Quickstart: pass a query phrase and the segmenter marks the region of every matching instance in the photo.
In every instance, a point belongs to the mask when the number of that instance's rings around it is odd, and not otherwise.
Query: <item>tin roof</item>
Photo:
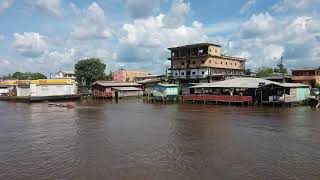
[[[211,83],[205,83],[198,85],[190,87],[191,88],[248,88],[255,89],[259,88],[261,84],[264,84],[264,86],[273,84],[274,85],[280,86],[283,87],[307,87],[309,86],[299,83],[280,83],[264,79],[260,78],[233,78],[235,79],[230,79],[228,80]]]
[[[142,91],[142,89],[134,87],[114,87],[113,89],[121,91]]]
[[[209,43],[194,43],[196,44],[192,44],[180,46],[168,48],[170,50],[176,49],[179,48],[184,48],[195,47],[206,46],[210,46],[210,45],[214,46],[221,47],[221,45]]]
[[[179,85],[173,84],[158,84],[159,86],[168,87],[179,87]]]
[[[161,80],[157,79],[144,79],[146,80],[139,81],[138,84],[142,84],[151,83],[161,82]]]
[[[97,85],[108,87],[123,87],[136,86],[140,86],[140,84],[134,83],[121,83],[110,81],[97,81],[95,82],[91,85],[99,84]]]
[[[306,67],[302,68],[292,69],[292,71],[299,71],[312,70],[317,71],[315,70],[320,70],[320,67]]]

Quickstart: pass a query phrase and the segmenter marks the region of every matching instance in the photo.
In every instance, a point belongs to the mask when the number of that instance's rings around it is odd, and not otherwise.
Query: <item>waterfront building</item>
[[[2,82],[0,85],[7,86],[7,93],[1,95],[2,99],[6,100],[9,99],[18,99],[31,101],[46,100],[66,99],[70,99],[79,98],[77,91],[77,85],[75,80],[67,79],[42,79],[38,80],[11,80]]]
[[[124,69],[120,69],[114,72],[113,73],[113,81],[118,82],[134,82],[134,79],[137,77],[143,77],[149,75],[149,73],[141,71],[132,71]]]
[[[320,86],[320,67],[318,68],[306,68],[292,69],[292,81],[298,83],[302,83],[308,85],[313,88],[319,86]]]
[[[245,59],[236,57],[227,56],[221,53],[221,46],[216,44],[204,43],[200,43],[198,44],[194,44],[177,47],[168,48],[171,52],[171,57],[167,58],[171,61],[171,67],[169,68],[172,81],[178,84],[192,83],[207,82],[205,83],[212,82],[227,79],[230,77],[239,76],[245,76]]]
[[[122,83],[110,81],[96,81],[91,85],[91,89],[92,97],[97,98],[116,98],[121,97],[138,96],[142,95],[142,92],[141,85],[136,83]]]
[[[146,80],[158,80],[165,79],[165,75],[149,75],[151,74],[144,76],[140,76],[134,77],[134,82],[140,82]]]
[[[184,100],[214,102],[232,102],[261,103],[290,103],[303,101],[307,99],[310,92],[308,86],[304,84],[298,83],[280,83],[259,78],[235,78],[233,79],[211,83],[205,83],[190,87],[190,94],[182,96]]]
[[[178,96],[179,92],[179,86],[175,84],[158,84],[154,86],[153,95],[154,97],[169,98],[173,98],[177,96]]]
[[[281,83],[285,82],[287,83],[291,83],[292,81],[292,76],[290,75],[285,75],[281,73],[273,73],[272,75],[267,77],[263,77],[263,79],[264,79],[277,82]]]
[[[142,88],[143,89],[145,94],[153,94],[154,87],[160,83],[164,81],[163,80],[157,79],[147,79],[143,80],[136,83],[141,84]]]
[[[55,74],[54,79],[74,79],[74,80],[76,79],[76,75],[74,70],[60,70],[56,73]]]

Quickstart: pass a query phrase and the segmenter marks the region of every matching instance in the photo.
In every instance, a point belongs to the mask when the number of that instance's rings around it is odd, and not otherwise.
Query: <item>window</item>
[[[202,75],[206,74],[204,73],[206,72],[202,71]]]
[[[235,67],[237,65],[235,62]]]
[[[192,72],[193,75],[197,74],[195,73],[197,72]]]
[[[217,53],[217,50],[214,51]]]
[[[231,67],[233,64],[234,63],[231,63]]]
[[[179,73],[175,73],[176,77],[178,74]]]
[[[223,64],[221,60],[221,66]]]
[[[196,64],[196,61],[192,61],[192,64]]]
[[[228,64],[226,61],[226,66]]]
[[[202,60],[201,63],[204,64],[205,62],[206,61]]]
[[[215,61],[215,64],[217,64],[217,61]]]
[[[181,65],[185,65],[185,62],[182,62]]]
[[[182,72],[181,75],[184,76],[184,72]]]
[[[211,64],[211,60],[209,60],[210,65]]]

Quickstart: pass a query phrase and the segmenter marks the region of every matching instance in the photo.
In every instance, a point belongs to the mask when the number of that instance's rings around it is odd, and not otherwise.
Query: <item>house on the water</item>
[[[229,103],[234,102],[262,104],[265,103],[277,103],[281,104],[297,102],[303,101],[307,99],[310,92],[308,86],[300,83],[281,83],[267,80],[259,78],[236,78],[212,83],[205,83],[190,87],[190,94],[182,96],[185,101],[193,101],[216,102],[227,102]]]
[[[111,81],[96,81],[91,85],[91,89],[92,97],[97,98],[112,98],[131,97],[135,97],[142,96],[143,94],[143,90],[141,89],[141,85],[136,83],[119,83]]]
[[[306,68],[292,69],[292,81],[298,83],[302,83],[308,85],[313,88],[318,87],[320,87],[320,67],[316,68]]]
[[[21,100],[32,101],[51,100],[55,100],[76,99],[81,97],[77,93],[77,85],[75,81],[70,79],[40,79],[38,80],[11,80],[5,81],[0,83],[1,86],[8,87],[3,91],[7,93],[2,93],[0,99],[7,100]]]
[[[179,86],[175,84],[158,84],[154,86],[153,95],[153,96],[157,98],[157,97],[162,98],[176,98],[174,97],[178,96],[179,92]]]

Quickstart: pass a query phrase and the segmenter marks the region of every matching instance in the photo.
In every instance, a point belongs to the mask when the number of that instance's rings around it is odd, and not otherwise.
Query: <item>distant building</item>
[[[76,75],[74,70],[60,70],[55,74],[54,79],[76,79]]]
[[[291,83],[292,81],[292,76],[290,75],[284,75],[280,73],[274,73],[270,76],[262,78],[268,80],[283,83],[281,82]]]
[[[175,82],[182,84],[189,83],[210,82],[224,79],[231,76],[245,76],[245,59],[236,57],[226,56],[221,53],[221,46],[219,45],[207,43],[200,43],[198,44],[194,44],[177,47],[168,48],[171,52],[171,57],[167,59],[171,60],[171,68],[169,69],[171,72],[171,79]]]
[[[143,77],[151,74],[149,74],[149,73],[141,71],[131,71],[123,69],[120,69],[114,72],[113,73],[113,81],[118,82],[134,82],[135,78],[138,77]]]
[[[135,96],[141,96],[143,93],[142,89],[140,88],[141,86],[140,84],[134,83],[121,83],[109,81],[95,81],[91,86],[92,97],[97,98],[117,98]]]
[[[313,88],[317,86],[320,86],[320,67],[318,68],[309,68],[293,69],[292,72],[292,80],[293,82],[302,83],[308,85]]]

